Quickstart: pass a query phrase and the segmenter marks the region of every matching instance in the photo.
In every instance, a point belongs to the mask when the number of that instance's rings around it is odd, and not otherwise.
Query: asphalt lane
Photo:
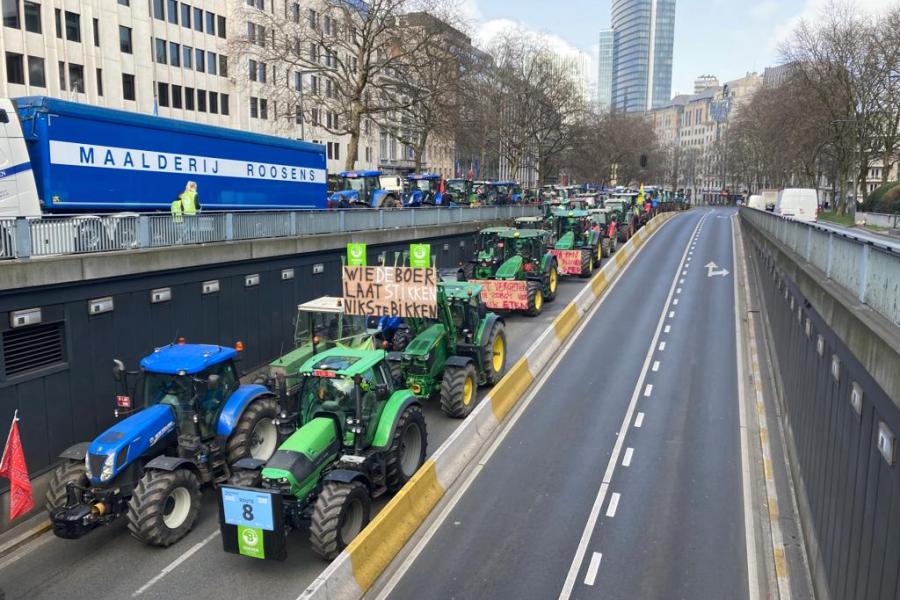
[[[295,532],[288,538],[288,559],[283,563],[260,561],[223,553],[218,532],[216,500],[212,490],[207,489],[203,496],[203,506],[194,530],[176,545],[165,549],[144,546],[128,534],[124,519],[110,526],[99,528],[80,540],[62,540],[48,533],[0,561],[0,587],[7,600],[18,598],[33,600],[67,598],[88,598],[92,600],[133,598],[175,598],[182,597],[218,599],[226,592],[230,598],[294,598],[328,565],[310,551],[307,530]],[[583,287],[584,281],[577,278],[562,278],[556,301],[546,304],[542,314],[533,318],[517,315],[506,315],[506,329],[509,346],[508,367],[512,365]],[[430,455],[454,431],[460,421],[448,418],[440,411],[439,402],[427,402],[424,411],[428,427]],[[386,499],[375,506],[376,510],[385,504]]]
[[[566,354],[434,534],[388,593],[390,598],[556,598],[563,587],[628,406],[685,246],[705,211],[694,211],[676,216],[652,238],[612,288],[571,349]],[[635,577],[641,577],[641,562],[626,566]],[[578,581],[591,566],[585,561]]]

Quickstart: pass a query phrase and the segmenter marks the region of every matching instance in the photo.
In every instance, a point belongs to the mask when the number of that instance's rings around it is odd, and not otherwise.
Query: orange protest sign
[[[482,285],[481,298],[488,308],[500,310],[528,310],[528,304],[527,281],[479,280],[471,280],[471,283]]]
[[[368,316],[391,316],[436,319],[437,271],[433,269],[412,268],[406,267],[344,266],[343,271],[343,306],[346,314]]]
[[[581,273],[582,265],[582,255],[580,250],[560,250],[552,249],[551,252],[557,259],[558,267],[558,273],[566,275],[577,275]]]

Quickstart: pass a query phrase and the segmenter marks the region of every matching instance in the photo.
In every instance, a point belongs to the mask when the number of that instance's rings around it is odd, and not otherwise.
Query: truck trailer
[[[223,211],[322,209],[327,203],[325,146],[277,137],[76,103],[42,96],[11,99],[0,98],[0,217],[36,217],[49,214],[168,211],[190,180],[197,183],[201,209]]]

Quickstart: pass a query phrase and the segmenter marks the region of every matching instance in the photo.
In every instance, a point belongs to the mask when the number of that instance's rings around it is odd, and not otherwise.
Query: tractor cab
[[[551,241],[550,233],[543,230],[527,229],[519,230],[511,229],[500,234],[497,241],[497,245],[502,244],[504,249],[503,262],[493,275],[495,279],[518,279],[527,277],[531,274],[539,274],[542,269],[542,260]]]
[[[439,206],[444,204],[444,190],[443,179],[440,174],[430,173],[419,173],[407,175],[408,190],[404,195],[404,206],[408,207]]]
[[[514,230],[508,227],[491,227],[479,231],[475,240],[475,275],[481,278],[492,276],[493,271],[507,258],[512,250],[503,238],[503,234]]]
[[[399,205],[395,191],[383,189],[381,181],[382,171],[346,171],[340,173],[337,183],[337,190],[329,197],[328,208],[393,208]]]
[[[491,203],[501,205],[519,203],[522,201],[522,189],[517,183],[510,181],[501,181],[488,183],[488,195],[493,199]]]
[[[530,216],[528,217],[519,217],[515,219],[515,227],[518,229],[528,229],[543,230],[545,222],[543,217],[537,216]]]
[[[567,250],[582,246],[587,244],[586,240],[593,229],[591,215],[587,210],[556,209],[554,213],[554,221],[556,237],[556,249]]]
[[[457,205],[473,205],[478,202],[474,192],[474,181],[466,179],[451,179],[446,182],[445,196],[449,204],[451,202]]]

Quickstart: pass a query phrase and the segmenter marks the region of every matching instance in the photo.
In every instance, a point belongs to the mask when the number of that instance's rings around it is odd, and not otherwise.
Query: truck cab
[[[399,206],[399,201],[396,192],[382,188],[381,179],[382,171],[346,171],[339,174],[338,190],[331,195],[328,202],[329,208],[394,208]]]
[[[21,123],[14,103],[9,98],[0,98],[0,218],[25,216],[30,217],[40,216],[41,212],[36,185]]]

